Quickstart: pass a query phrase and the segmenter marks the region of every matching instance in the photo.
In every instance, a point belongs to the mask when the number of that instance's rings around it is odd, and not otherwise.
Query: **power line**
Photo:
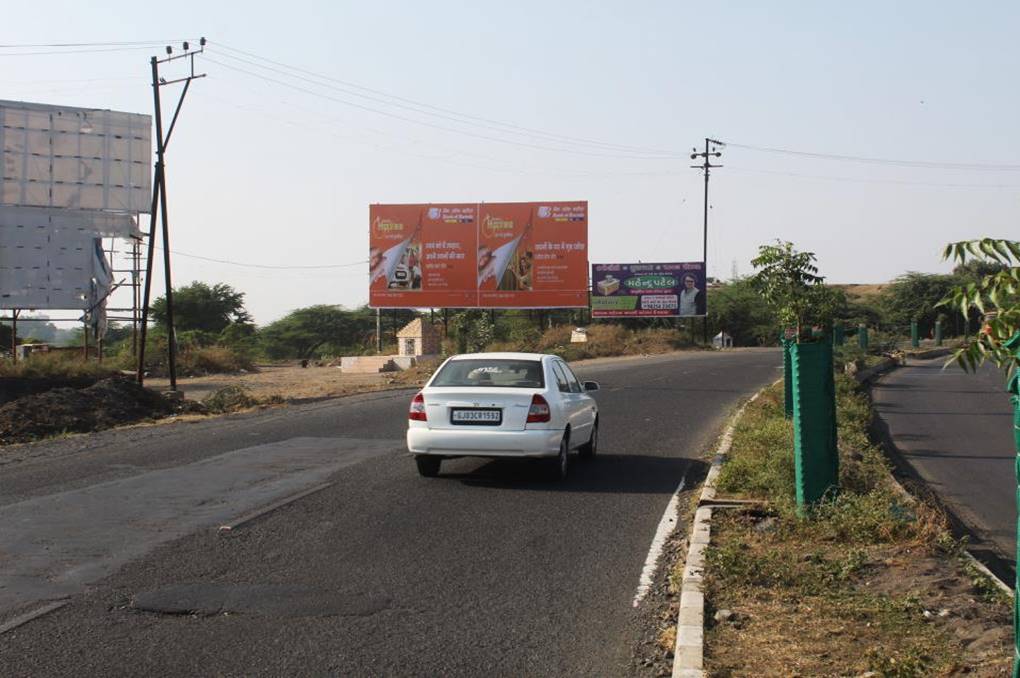
[[[682,157],[682,153],[644,147],[624,145],[549,132],[515,124],[469,114],[396,95],[270,59],[220,43],[216,43],[219,47],[316,78],[373,94],[386,99],[380,99],[348,90],[339,90],[357,96],[421,113],[447,119],[454,119],[463,124],[485,123],[481,127],[497,130],[506,133],[527,133],[526,136],[539,136],[547,140],[591,146],[608,150],[614,150],[655,155],[668,155]],[[276,72],[281,71],[228,54],[224,56]],[[438,115],[428,111],[434,111],[448,115]],[[393,101],[411,105],[403,106]]]
[[[907,160],[824,153],[760,146],[730,142],[725,143],[730,147],[760,152],[789,155],[815,159],[917,168],[961,170],[996,171],[1020,171],[1020,165],[1012,164],[997,164],[963,163]]]
[[[990,184],[956,183],[924,182],[890,179],[874,179],[801,173],[747,168],[730,166],[731,170],[740,173],[765,174],[770,175],[822,180],[843,183],[884,184],[925,187],[944,188],[1012,189],[1020,189],[1020,184]]]
[[[176,250],[171,250],[171,253],[176,256],[181,256],[210,262],[237,266],[241,267],[276,270],[301,270],[324,269],[335,269],[367,264],[369,260],[364,260],[340,264],[316,265],[271,265],[247,263],[208,257],[186,253]],[[155,246],[161,251],[163,251],[163,247]]]
[[[142,46],[130,46],[89,49],[75,49],[44,51],[18,52],[9,52],[11,53],[0,52],[0,57],[14,57],[29,56],[97,53],[132,51],[152,49],[162,46],[157,44],[151,44]]]
[[[466,136],[514,146],[528,148],[550,152],[559,152],[594,157],[602,157],[622,159],[651,160],[675,160],[682,156],[675,155],[658,157],[599,153],[565,148],[560,148],[503,139],[415,119],[353,102],[303,87],[206,57],[207,61],[231,70],[243,73],[250,76],[348,106],[406,122]]]
[[[167,39],[136,41],[119,41],[97,42],[67,43],[45,43],[23,44],[0,44],[0,49],[35,48],[89,47],[114,46],[153,45],[162,45],[180,42],[190,38]]]

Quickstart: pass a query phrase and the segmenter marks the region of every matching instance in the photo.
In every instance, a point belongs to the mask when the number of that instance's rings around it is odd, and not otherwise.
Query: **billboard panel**
[[[436,204],[432,205],[370,205],[370,305],[374,307],[408,308],[415,307],[471,307],[477,304],[475,281],[475,256],[477,236],[477,204]]]
[[[587,202],[544,203],[488,203],[480,205],[478,255],[479,307],[516,308],[558,308],[587,306],[587,272]]]
[[[677,263],[597,264],[592,265],[591,309],[593,317],[681,317],[704,316],[706,312],[705,262]]]
[[[0,101],[0,204],[9,205],[134,212],[149,212],[151,208],[151,115],[8,101]]]
[[[397,308],[430,307],[543,308],[588,307],[587,202],[569,202],[417,205],[374,205],[370,207],[370,306]]]

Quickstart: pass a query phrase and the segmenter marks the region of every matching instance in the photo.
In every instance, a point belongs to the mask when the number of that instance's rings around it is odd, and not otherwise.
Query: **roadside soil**
[[[176,410],[175,404],[155,392],[144,388],[125,376],[102,380],[86,388],[59,387],[10,402],[0,407],[0,445],[30,441],[45,437],[67,433],[86,433],[144,420],[165,417]]]
[[[336,397],[391,388],[412,386],[430,373],[421,368],[400,372],[390,372],[374,374],[344,374],[338,367],[309,365],[306,369],[298,364],[270,364],[258,366],[259,372],[236,374],[221,374],[198,377],[178,378],[177,387],[189,400],[203,400],[221,389],[239,386],[247,391],[253,398],[263,401],[278,399],[290,402],[297,402]],[[170,390],[169,380],[164,378],[150,378],[145,381],[147,387],[161,392]]]
[[[717,570],[709,574],[706,601],[706,667],[711,676],[744,676],[751,660],[756,675],[851,676],[972,676],[986,678],[1010,675],[1012,634],[1010,612],[1005,595],[959,558],[932,553],[916,545],[888,544],[848,549],[839,543],[793,542],[776,533],[774,523],[767,515],[717,511],[712,524],[713,547],[725,557],[756,563],[760,571],[732,577]],[[774,557],[778,551],[796,554],[789,558]]]

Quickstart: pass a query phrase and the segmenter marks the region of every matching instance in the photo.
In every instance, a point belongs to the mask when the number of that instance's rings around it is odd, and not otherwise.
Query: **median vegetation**
[[[840,490],[814,506],[798,511],[795,497],[792,423],[784,417],[782,385],[770,387],[747,408],[736,429],[732,449],[719,477],[720,496],[760,501],[753,509],[719,509],[714,512],[706,578],[706,667],[710,675],[880,675],[885,676],[1006,675],[1011,657],[1010,607],[1007,597],[963,559],[960,543],[951,538],[945,517],[935,506],[911,498],[896,485],[882,450],[870,441],[871,404],[853,380],[837,376],[840,471]]]

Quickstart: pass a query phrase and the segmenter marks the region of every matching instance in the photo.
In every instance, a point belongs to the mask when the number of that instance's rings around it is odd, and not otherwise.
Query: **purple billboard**
[[[592,274],[591,309],[593,318],[622,317],[681,317],[704,316],[706,312],[705,262],[676,263],[592,264]]]

